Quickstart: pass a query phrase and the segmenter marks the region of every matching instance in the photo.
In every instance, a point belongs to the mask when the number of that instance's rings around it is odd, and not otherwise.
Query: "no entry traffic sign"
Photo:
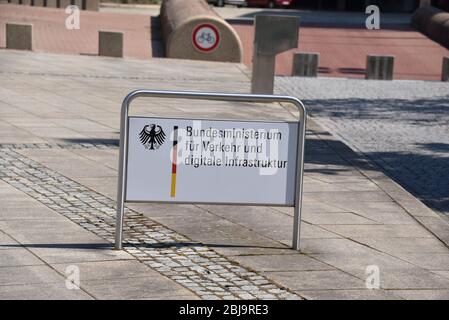
[[[220,40],[220,35],[217,28],[213,25],[209,23],[204,23],[195,27],[192,36],[192,42],[195,48],[200,51],[206,53],[211,52],[217,48],[219,44]]]

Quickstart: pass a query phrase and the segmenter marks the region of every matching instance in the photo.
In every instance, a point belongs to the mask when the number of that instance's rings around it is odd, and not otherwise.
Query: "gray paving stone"
[[[309,300],[401,300],[400,295],[394,295],[395,291],[387,291],[383,290],[369,289],[360,290],[354,289],[356,290],[327,290],[301,291],[297,291],[298,294]]]
[[[414,289],[418,290],[431,289],[449,289],[449,279],[443,277],[435,273],[428,271],[424,271],[419,268],[411,268],[413,269],[395,270],[390,270],[387,272],[383,272],[381,276],[381,288],[388,289]]]
[[[430,270],[434,271],[438,271],[447,270],[449,273],[449,253],[429,253],[425,252],[417,253],[406,253],[402,253],[398,254],[400,258],[411,263],[416,266]]]
[[[368,226],[364,225],[327,225],[323,227],[331,231],[344,236],[354,238],[369,237],[375,235],[375,237],[382,238],[394,237],[401,238],[399,237],[408,238],[431,238],[432,236],[429,232],[421,226],[417,225],[372,225]]]
[[[27,250],[23,248],[17,248],[15,249],[8,249],[2,250],[0,257],[0,267],[28,266],[42,265],[45,263],[34,255]]]
[[[301,271],[279,272],[267,272],[267,276],[273,279],[281,284],[289,287],[296,291],[305,290],[315,290],[348,289],[365,289],[365,285],[364,281],[350,275],[337,270],[331,271]]]
[[[40,265],[36,266],[24,266],[2,267],[0,275],[0,287],[4,286],[17,285],[26,285],[48,283],[64,283],[65,278],[60,275],[56,271],[45,265]]]
[[[111,279],[91,280],[83,281],[80,286],[94,296],[102,297],[104,299],[143,299],[156,298],[163,299],[166,297],[175,296],[186,297],[194,297],[194,294],[187,290],[179,286],[174,282],[166,278],[165,279],[158,276],[156,277],[141,277],[133,278]]]
[[[381,223],[366,218],[362,216],[351,213],[343,213],[345,212],[337,213],[307,213],[307,212],[303,215],[302,219],[312,224],[321,225],[336,225],[341,224],[345,225],[370,224],[379,224]]]
[[[42,208],[38,206],[30,206],[31,207],[21,208],[3,208],[0,212],[0,220],[52,220],[55,216],[53,212],[46,207]]]
[[[195,245],[187,238],[132,211],[127,209],[125,223],[125,236],[130,243],[125,245],[125,251],[113,251],[108,243],[113,240],[115,211],[113,201],[41,165],[6,147],[0,155],[0,159],[9,161],[11,165],[4,166],[6,174],[5,181],[39,201],[65,217],[57,216],[51,225],[40,220],[0,221],[0,228],[17,235],[28,248],[49,263],[77,263],[89,261],[101,261],[115,259],[130,259],[135,258],[154,268],[165,276],[179,280],[179,275],[187,276],[201,284],[198,288],[189,286],[199,296],[224,296],[230,294],[225,280],[217,274],[234,274],[232,280],[236,285],[251,288],[250,293],[257,296],[263,296],[267,294],[264,288],[244,279],[248,277],[253,278],[258,275],[253,272],[237,266],[215,252],[199,244]],[[114,285],[107,287],[102,286],[94,280],[87,280],[84,285],[92,285],[101,297],[112,297],[110,290]],[[296,295],[281,288],[278,298],[294,298]],[[198,263],[204,267],[200,269],[193,268],[197,262],[188,259],[184,252],[190,253],[190,257],[202,257]],[[224,220],[220,226],[225,230],[236,228]],[[125,295],[131,297],[137,296],[131,285]],[[146,245],[163,244],[169,244],[166,248],[157,246],[153,249]],[[185,248],[181,245],[178,249],[176,244],[186,243],[190,246]],[[141,298],[155,298],[157,294],[149,296],[145,294]],[[264,243],[271,241],[260,236]],[[166,279],[173,285],[177,286],[176,282]],[[37,185],[30,188],[30,181]],[[98,235],[109,241],[99,240]],[[157,274],[158,281],[164,278]],[[125,280],[136,279],[128,276]],[[180,293],[180,297],[186,294]],[[158,254],[153,253],[158,250]]]
[[[67,299],[74,300],[90,300],[94,299],[85,292],[81,290],[68,290],[62,280],[61,283],[20,285],[0,285],[0,299],[3,300],[63,300]]]
[[[294,254],[290,255],[261,255],[239,256],[235,257],[234,259],[241,264],[254,270],[263,272],[268,271],[296,271],[319,270],[332,270],[334,268],[302,254]]]
[[[449,290],[390,290],[387,292],[390,292],[396,295],[408,300],[448,300],[449,298]]]
[[[5,250],[12,249],[16,248],[20,246],[20,244],[7,235],[0,231],[0,250]]]
[[[339,238],[334,239],[302,239],[300,249],[302,253],[309,254],[327,253],[338,254],[347,254],[366,253],[370,253],[373,251],[368,248],[362,245],[347,239]]]
[[[357,242],[362,243],[383,252],[391,254],[400,253],[424,253],[429,255],[429,256],[433,253],[448,253],[448,248],[437,239],[433,238],[414,238],[410,237],[406,238],[400,238],[394,237],[388,238],[354,238]]]
[[[92,280],[121,279],[139,277],[145,277],[152,276],[157,277],[158,273],[141,263],[135,260],[111,260],[109,261],[84,262],[73,264],[74,263],[66,264],[54,264],[51,266],[61,273],[65,273],[67,267],[75,265],[79,268],[81,281]]]

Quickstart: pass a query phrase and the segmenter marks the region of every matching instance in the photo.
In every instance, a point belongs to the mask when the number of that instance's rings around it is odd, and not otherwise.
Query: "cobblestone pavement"
[[[449,84],[438,82],[406,81],[381,82],[377,81],[324,79],[307,79],[288,77],[277,77],[276,81],[277,91],[296,96],[303,100],[313,116],[333,134],[340,137],[355,150],[362,152],[375,161],[393,178],[433,209],[449,215]]]
[[[126,209],[125,213],[124,234],[125,240],[124,249],[138,260],[189,289],[203,299],[301,299],[298,295],[294,294],[270,281],[265,277],[236,264],[206,247],[172,231],[132,210]],[[115,218],[115,201],[87,188],[68,178],[47,168],[11,149],[3,146],[0,152],[0,178],[17,189],[29,195],[48,207],[73,221],[89,231],[112,243],[114,242]],[[96,148],[94,144],[84,148]]]

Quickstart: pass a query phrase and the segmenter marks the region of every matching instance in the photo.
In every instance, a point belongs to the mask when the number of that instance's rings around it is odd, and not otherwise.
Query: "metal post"
[[[366,74],[365,78],[369,80],[392,80],[394,73],[394,60],[395,60],[394,56],[388,56],[368,55],[366,62]]]
[[[298,47],[298,39],[299,17],[268,15],[256,15],[254,24],[255,34],[253,48],[253,60],[251,86],[251,92],[254,94],[273,94],[274,86],[275,64],[275,56],[280,53]]]
[[[128,132],[128,116],[130,103],[135,99],[139,97],[169,98],[178,99],[188,99],[243,102],[268,103],[279,102],[292,103],[296,106],[299,112],[298,127],[298,138],[296,158],[296,175],[294,207],[293,240],[292,248],[299,251],[300,239],[300,231],[303,188],[304,154],[307,112],[305,107],[301,101],[295,97],[285,96],[242,94],[213,93],[203,92],[174,91],[152,90],[136,90],[127,95],[122,103],[121,112],[120,139],[119,171],[118,176],[117,208],[115,242],[115,249],[120,250],[123,248],[123,235],[124,215],[126,196],[128,144],[129,139]]]
[[[296,53],[293,55],[292,76],[311,77],[317,77],[318,73],[319,63],[319,53]]]

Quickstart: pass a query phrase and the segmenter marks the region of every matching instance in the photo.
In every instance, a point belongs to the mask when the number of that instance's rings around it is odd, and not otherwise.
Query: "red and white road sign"
[[[216,49],[220,41],[220,36],[217,28],[214,25],[207,23],[196,26],[192,34],[192,40],[194,47],[198,50],[202,52],[210,52]]]

